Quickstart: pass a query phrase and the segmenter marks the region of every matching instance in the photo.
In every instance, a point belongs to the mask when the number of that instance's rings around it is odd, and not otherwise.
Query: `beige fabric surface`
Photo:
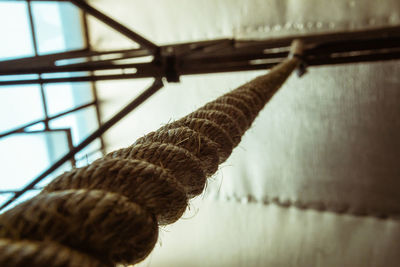
[[[303,78],[293,76],[261,114],[240,145],[208,185],[207,191],[187,214],[190,219],[179,222],[160,236],[161,246],[143,266],[400,266],[398,248],[400,200],[400,66],[398,61],[380,63],[343,65],[311,68]],[[155,1],[121,0],[114,1],[92,0],[93,4],[159,44],[226,37],[261,39],[292,34],[357,29],[400,24],[400,2],[395,0],[371,1],[269,0],[265,1],[213,0],[192,1],[176,0]],[[169,85],[105,135],[109,151],[131,144],[135,139],[169,121],[185,115],[206,102],[262,73],[257,71],[182,77],[182,83]],[[116,110],[142,90],[149,80],[104,82],[98,84],[104,118],[110,117]],[[91,36],[96,48],[111,48],[130,47],[131,43],[91,20]],[[384,221],[374,218],[383,215],[392,217]],[[340,216],[337,211],[347,213]],[[304,210],[295,207],[304,206]]]
[[[218,201],[200,200],[195,203],[196,208],[189,211],[185,218],[165,229],[160,232],[159,243],[153,253],[139,266],[163,266],[167,267],[180,266],[216,266],[265,266],[282,267],[313,266],[320,267],[391,266],[396,267],[400,261],[399,247],[400,229],[399,223],[391,220],[379,220],[372,218],[365,218],[308,210],[301,210],[294,208],[284,208],[273,205],[266,206],[259,203],[241,203]]]

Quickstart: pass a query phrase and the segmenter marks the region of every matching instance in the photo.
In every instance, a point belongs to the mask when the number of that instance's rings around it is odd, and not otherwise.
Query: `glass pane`
[[[89,102],[93,101],[93,97],[91,89],[90,84],[86,83],[63,83],[61,84],[51,84],[45,85],[45,90],[47,102],[47,107],[50,115],[54,115],[65,111]]]
[[[58,132],[35,133],[25,134],[18,134],[0,139],[0,160],[3,166],[0,170],[0,176],[5,178],[0,181],[0,190],[20,190],[27,184],[40,174],[52,164],[67,153],[69,149],[65,132]],[[69,162],[63,165],[58,169],[35,186],[38,189],[43,187],[56,176],[72,168]],[[30,190],[16,203],[18,203],[37,194],[41,190]],[[5,201],[3,196],[0,201]]]
[[[25,128],[26,131],[43,131],[45,128],[45,124],[43,123],[38,123],[36,124],[35,124],[29,127]]]
[[[69,152],[70,147],[69,149],[66,133],[62,131],[58,132],[53,132],[47,135],[48,151],[48,156],[50,164],[54,163],[60,159]],[[37,185],[40,188],[46,185],[57,176],[72,168],[71,162],[69,161],[53,172],[49,175]]]
[[[65,172],[72,169],[72,166],[70,162],[66,162],[66,163],[62,165],[56,170],[49,175],[40,182],[37,184],[37,188],[42,188],[44,187],[56,177]]]
[[[78,138],[79,142],[80,142],[88,136],[98,128],[98,124],[96,118],[96,112],[94,107],[91,107],[86,109],[75,113],[77,119],[79,130]]]
[[[20,74],[18,75],[1,75],[0,77],[0,81],[8,81],[13,80],[11,81],[18,80],[27,80],[38,79],[39,77],[39,75],[35,74]]]
[[[22,187],[36,176],[40,174],[49,164],[47,142],[45,134],[19,134],[0,139],[0,162],[2,162],[2,167],[0,170],[1,176],[3,178],[0,184],[0,190],[11,189],[17,189]]]
[[[40,54],[53,53],[68,50],[83,48],[85,43],[82,32],[82,21],[79,9],[78,9],[70,3],[40,2],[33,2],[32,5],[33,14],[39,53]]]
[[[75,146],[84,140],[88,136],[97,129],[98,126],[95,109],[94,107],[90,107],[59,118],[54,120],[49,123],[52,128],[71,128],[72,132],[73,144]],[[86,159],[95,151],[100,150],[101,145],[100,140],[95,140],[84,149],[81,152],[77,153],[75,158],[79,160],[79,166],[85,165],[87,164],[82,164],[82,159],[84,163],[85,160],[91,162],[91,159]]]
[[[0,194],[0,205],[7,201],[7,200],[13,196],[13,194],[11,193],[4,193]]]
[[[101,147],[101,143],[100,139],[96,139],[89,145],[84,149],[81,152],[77,153],[76,158],[77,159],[76,164],[77,167],[82,167],[87,165],[91,163],[102,156]]]
[[[35,120],[43,119],[44,115],[42,103],[39,86],[35,85],[23,86],[12,86],[0,87],[0,131],[2,132],[17,127]]]
[[[4,204],[4,203],[10,199],[13,195],[12,193],[4,193],[0,194],[0,205]],[[2,212],[7,210],[11,208],[7,207],[6,209],[2,210]]]
[[[65,46],[67,50],[82,49],[87,45],[85,41],[83,27],[84,29],[83,22],[83,18],[82,13],[79,8],[68,2],[59,3],[60,11],[62,22],[63,28],[63,32],[65,39]]]
[[[73,97],[70,84],[49,84],[44,86],[46,96],[47,108],[50,115],[51,116],[56,115],[54,114],[60,113],[68,109],[73,108],[74,105],[73,101]]]
[[[48,156],[50,163],[54,163],[55,162],[61,158],[67,153],[69,152],[70,148],[68,142],[67,136],[67,132],[65,131],[55,131],[46,134],[46,139],[48,147]]]
[[[74,101],[75,106],[83,105],[84,104],[94,101],[94,97],[92,93],[92,88],[90,83],[73,83],[72,89],[73,93]]]
[[[0,43],[0,59],[3,60],[27,56],[33,56],[34,53],[32,41],[32,37],[30,31],[30,25],[27,12],[27,4],[22,2],[0,2],[0,25],[4,25],[0,29],[0,36],[2,36],[2,40]]]
[[[96,118],[96,113],[94,107],[90,107],[85,109],[84,109],[56,119],[50,122],[50,126],[53,128],[71,128],[72,132],[72,136],[74,145],[78,144],[95,130],[97,129],[98,125]]]
[[[0,170],[0,177],[4,177],[0,182],[0,191],[9,189],[13,190],[20,189],[69,151],[68,141],[66,131],[61,131],[24,134],[16,134],[0,139],[0,160],[3,166]],[[70,3],[58,3],[50,2],[32,2],[32,8],[36,40],[38,44],[38,54],[45,54],[85,48],[81,11]],[[0,133],[30,122],[43,119],[44,115],[42,99],[39,85],[30,86],[9,86],[0,88]],[[34,55],[32,37],[26,2],[0,2],[0,23],[8,27],[0,27],[0,33],[4,40],[0,44],[0,60]],[[46,103],[51,116],[64,111],[93,101],[93,97],[90,83],[64,84],[45,85]],[[57,119],[50,123],[51,127],[64,128],[71,128],[73,144],[79,143],[98,127],[95,109],[91,107]],[[77,164],[81,164],[92,161],[100,156],[100,139],[94,142],[78,154],[76,158],[81,158]],[[39,183],[36,187],[43,187],[56,176],[71,168],[72,163],[68,162]],[[37,194],[39,190],[31,190],[24,195],[10,207]],[[39,131],[44,130],[44,124],[40,123],[27,128],[32,131]],[[12,194],[0,194],[0,203],[9,198]],[[0,78],[5,80],[16,79],[12,76],[5,76]],[[37,78],[37,75],[29,76],[25,75],[25,79]],[[67,77],[77,74],[63,73]]]

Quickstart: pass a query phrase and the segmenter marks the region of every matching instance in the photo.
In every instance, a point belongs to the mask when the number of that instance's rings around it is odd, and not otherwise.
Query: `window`
[[[0,205],[13,196],[13,192],[17,191],[63,156],[72,148],[78,144],[99,126],[99,114],[96,93],[93,83],[76,83],[38,84],[4,86],[0,86],[0,160],[1,164],[0,173],[1,178],[0,187]],[[54,2],[0,1],[0,35],[4,37],[0,45],[0,61],[87,48],[89,44],[86,35],[84,16],[80,10],[68,2]],[[56,175],[74,166],[82,166],[101,156],[103,147],[101,138],[94,142],[51,175],[37,185],[37,189],[42,187]],[[31,190],[21,198],[19,202],[36,194],[39,190]],[[1,80],[6,80],[7,76],[0,76]]]

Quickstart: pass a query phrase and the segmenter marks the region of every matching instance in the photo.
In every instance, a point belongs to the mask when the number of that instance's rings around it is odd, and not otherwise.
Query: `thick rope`
[[[297,58],[291,58],[278,65],[269,72],[207,104],[189,115],[139,139],[131,146],[113,152],[85,167],[71,170],[59,176],[52,182],[37,196],[0,215],[0,266],[34,266],[87,267],[113,266],[118,263],[127,264],[137,263],[142,260],[151,252],[158,238],[158,225],[173,223],[180,218],[187,206],[188,199],[201,193],[205,187],[206,179],[217,171],[218,164],[225,161],[259,112],[287,78],[299,62]]]

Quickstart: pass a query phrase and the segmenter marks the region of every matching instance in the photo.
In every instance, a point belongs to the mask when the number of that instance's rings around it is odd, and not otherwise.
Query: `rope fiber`
[[[0,266],[18,267],[27,266],[36,267],[43,266],[66,267],[104,267],[119,264],[133,264],[141,261],[152,251],[158,239],[158,226],[173,223],[181,217],[188,204],[188,200],[202,192],[206,183],[206,179],[216,172],[219,164],[226,160],[260,111],[298,65],[300,60],[296,57],[290,57],[267,73],[220,97],[181,119],[166,125],[155,131],[139,139],[130,146],[110,153],[85,167],[74,169],[59,176],[46,186],[39,195],[7,211],[0,215]]]

